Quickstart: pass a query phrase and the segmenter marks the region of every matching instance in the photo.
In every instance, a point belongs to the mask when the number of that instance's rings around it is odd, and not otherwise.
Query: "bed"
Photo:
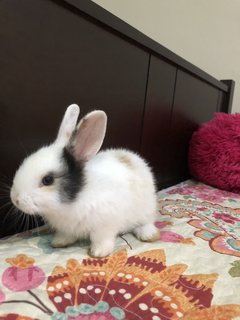
[[[0,57],[0,141],[2,148],[0,163],[1,186],[0,267],[0,319],[154,319],[240,319],[240,195],[215,189],[192,179],[189,174],[187,161],[188,145],[192,134],[200,124],[213,118],[215,112],[231,112],[234,84],[233,80],[218,80],[152,40],[90,1],[64,0],[10,0],[1,0],[0,5],[0,39],[2,46]],[[50,245],[52,235],[44,224],[37,229],[34,220],[26,226],[10,210],[3,193],[21,160],[40,145],[49,143],[55,135],[65,107],[72,103],[79,103],[82,115],[93,109],[102,109],[108,114],[109,120],[104,147],[122,147],[131,149],[143,155],[153,168],[159,192],[158,197],[159,214],[155,225],[160,229],[160,239],[153,243],[141,243],[129,233],[119,237],[113,255],[103,259],[91,259],[87,254],[88,242],[80,242],[66,249],[53,249]]]

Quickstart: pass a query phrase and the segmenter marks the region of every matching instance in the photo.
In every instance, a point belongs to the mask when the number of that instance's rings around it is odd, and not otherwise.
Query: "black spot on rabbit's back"
[[[61,159],[63,161],[65,169],[64,173],[60,179],[60,186],[59,190],[60,194],[60,198],[62,202],[70,202],[75,200],[78,194],[83,187],[85,182],[84,175],[84,164],[85,163],[76,161],[75,159],[69,150],[65,147],[62,154]]]

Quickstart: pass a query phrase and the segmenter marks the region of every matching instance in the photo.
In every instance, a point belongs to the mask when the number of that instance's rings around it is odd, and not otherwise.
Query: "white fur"
[[[122,149],[113,149],[100,152],[86,163],[84,172],[86,182],[75,201],[68,203],[61,202],[55,186],[48,187],[41,185],[41,179],[46,173],[61,170],[62,165],[59,160],[62,149],[62,145],[57,142],[38,151],[26,159],[16,173],[11,193],[11,197],[14,204],[25,212],[31,214],[40,213],[57,232],[52,244],[57,247],[67,246],[82,237],[90,237],[92,243],[91,252],[92,256],[104,257],[113,251],[115,237],[121,233],[133,231],[140,240],[150,240],[156,236],[157,230],[154,225],[155,216],[157,211],[156,206],[157,202],[153,176],[150,169],[144,160],[132,152]]]

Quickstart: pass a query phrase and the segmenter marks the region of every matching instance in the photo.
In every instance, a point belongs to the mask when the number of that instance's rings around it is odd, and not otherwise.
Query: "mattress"
[[[70,247],[61,249],[53,249],[50,244],[52,236],[46,227],[14,236],[0,241],[0,319],[32,319],[77,320],[146,319],[158,320],[181,319],[192,320],[196,319],[213,320],[240,319],[240,195],[218,190],[193,180],[189,180],[170,188],[160,191],[158,195],[159,214],[155,225],[160,229],[160,239],[153,243],[145,243],[138,241],[131,233],[117,239],[114,254],[103,259],[92,259],[87,254],[89,243],[82,241]]]

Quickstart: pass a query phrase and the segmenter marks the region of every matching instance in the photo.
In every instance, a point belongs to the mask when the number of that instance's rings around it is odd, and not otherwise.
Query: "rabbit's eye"
[[[48,175],[44,177],[43,176],[42,181],[43,185],[48,186],[53,184],[54,182],[54,177],[52,175]]]

